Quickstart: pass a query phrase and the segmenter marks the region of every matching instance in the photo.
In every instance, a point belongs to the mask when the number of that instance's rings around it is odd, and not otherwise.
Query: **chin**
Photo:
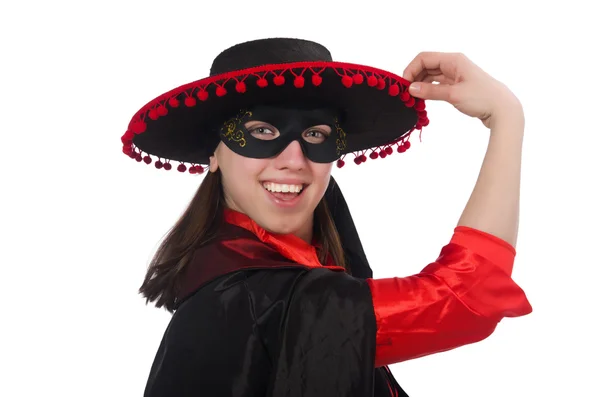
[[[270,219],[264,219],[260,222],[260,226],[266,230],[272,233],[279,234],[295,234],[301,230],[306,223],[304,217],[296,216],[289,217],[285,216],[278,216],[274,214]]]

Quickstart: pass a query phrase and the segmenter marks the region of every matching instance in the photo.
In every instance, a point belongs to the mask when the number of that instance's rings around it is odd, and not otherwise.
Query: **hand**
[[[513,119],[518,121],[523,119],[523,109],[518,99],[506,86],[489,75],[462,54],[454,53],[424,52],[415,57],[405,70],[403,76],[407,80],[411,82],[410,93],[417,98],[446,101],[451,104],[461,112],[472,117],[478,117],[486,127],[491,128],[499,120]]]

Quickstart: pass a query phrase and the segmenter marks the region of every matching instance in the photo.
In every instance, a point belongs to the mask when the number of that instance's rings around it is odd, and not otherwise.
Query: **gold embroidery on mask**
[[[245,138],[244,133],[241,128],[240,128],[245,121],[252,116],[252,112],[244,110],[242,110],[238,115],[226,121],[223,125],[221,129],[220,133],[223,138],[233,142],[237,142],[240,147],[244,147],[247,143]]]
[[[339,124],[339,122],[337,118],[335,120],[335,126],[338,137],[336,140],[336,152],[337,156],[341,156],[341,155],[346,149],[347,145],[346,138],[346,134]]]

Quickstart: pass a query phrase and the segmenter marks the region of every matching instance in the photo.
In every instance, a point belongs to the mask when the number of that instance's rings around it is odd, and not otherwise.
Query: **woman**
[[[156,253],[140,291],[148,300],[174,313],[159,348],[146,387],[145,396],[406,396],[388,369],[388,365],[474,343],[488,337],[502,318],[527,315],[532,309],[523,291],[511,280],[518,226],[520,157],[524,126],[522,107],[512,93],[460,54],[421,53],[405,70],[403,78],[376,68],[333,62],[327,49],[317,43],[292,39],[266,39],[239,44],[221,53],[214,61],[210,77],[179,87],[154,99],[136,113],[122,139],[124,154],[162,169],[171,169],[170,160],[179,161],[178,171],[196,174],[209,171],[189,206]],[[408,149],[410,133],[429,124],[423,99],[446,100],[468,116],[478,117],[491,132],[488,150],[478,182],[450,240],[437,259],[416,276],[374,280],[344,198],[330,174],[334,162],[343,167],[347,155],[354,154],[356,164]]]

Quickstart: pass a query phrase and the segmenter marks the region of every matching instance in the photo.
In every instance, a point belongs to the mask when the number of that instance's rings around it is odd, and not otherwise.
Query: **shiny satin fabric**
[[[532,308],[524,292],[511,278],[515,252],[512,246],[492,235],[466,227],[457,227],[448,245],[443,248],[437,260],[426,267],[419,273],[410,277],[367,280],[371,290],[378,325],[376,366],[388,365],[452,349],[481,341],[491,335],[500,321],[506,317],[517,317],[531,313]]]
[[[349,397],[392,396],[386,380],[374,377],[374,367],[376,327],[369,287],[365,281],[325,269],[309,269],[297,267],[290,269],[269,269],[243,270],[228,274],[206,284],[182,303],[175,313],[160,345],[146,387],[144,397],[188,396],[293,397],[345,396]]]
[[[275,247],[281,242],[277,237],[267,245],[253,233],[242,227],[226,223],[219,240],[199,249],[187,271],[179,305],[162,339],[149,375],[144,397],[211,395],[236,397],[257,396],[298,396],[307,397],[329,395],[352,397],[401,397],[406,396],[387,368],[374,368],[377,328],[370,291],[366,282],[346,274],[309,263],[302,265],[285,257]],[[308,255],[292,250],[300,259]]]
[[[186,272],[179,305],[159,347],[146,388],[145,397],[206,395],[219,396],[340,396],[381,397],[406,396],[389,371],[387,365],[476,342],[488,336],[502,318],[527,314],[532,310],[524,293],[510,277],[515,252],[506,242],[474,229],[458,227],[436,261],[415,276],[386,279],[363,279],[350,276],[335,266],[327,268],[317,263],[314,248],[300,239],[270,235],[243,215],[234,212],[223,227],[220,238],[198,250]]]
[[[369,287],[364,280],[359,280],[343,273],[337,273],[324,269],[312,269],[299,278],[294,287],[294,294],[290,302],[281,331],[281,342],[278,353],[275,357],[272,388],[267,395],[272,396],[306,397],[311,396],[373,396],[373,379],[375,348],[375,319]]]

